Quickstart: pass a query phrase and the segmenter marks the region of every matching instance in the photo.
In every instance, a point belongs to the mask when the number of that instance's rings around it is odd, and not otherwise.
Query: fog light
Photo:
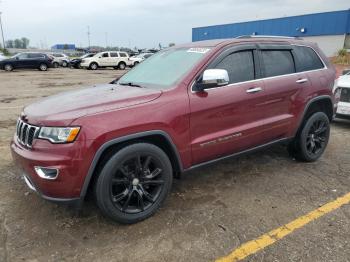
[[[38,176],[44,179],[47,179],[52,180],[56,179],[59,173],[59,170],[55,168],[40,167],[36,166],[34,168]]]

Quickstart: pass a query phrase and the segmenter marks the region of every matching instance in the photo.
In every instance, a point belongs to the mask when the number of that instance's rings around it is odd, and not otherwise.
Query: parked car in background
[[[24,108],[17,122],[17,127],[11,145],[13,158],[23,170],[24,179],[28,186],[46,199],[58,202],[81,204],[87,194],[94,194],[98,206],[105,216],[122,223],[134,223],[152,216],[165,201],[171,190],[173,179],[183,172],[230,157],[237,156],[276,144],[287,144],[289,153],[298,160],[308,162],[317,161],[326,149],[330,133],[330,125],[334,112],[334,97],[332,92],[335,76],[335,69],[316,45],[299,39],[246,37],[237,39],[195,42],[162,50],[150,58],[111,83],[72,91],[46,98]],[[109,57],[109,52],[103,52],[96,57]],[[97,60],[93,56],[85,66]]]
[[[114,67],[112,68],[118,69],[125,70],[127,66],[131,66],[131,61],[129,61],[129,56],[126,52],[116,51],[104,51],[106,52],[102,52],[98,53],[92,57],[82,59],[81,63],[81,67],[93,70],[95,70],[99,68],[108,67]]]
[[[70,58],[66,55],[62,53],[50,53],[49,55],[53,57],[54,59],[53,63],[53,67],[58,68],[59,66],[66,67],[68,66],[70,62]]]
[[[96,54],[94,53],[87,53],[89,54],[85,54],[82,56],[81,57],[72,59],[69,64],[71,68],[75,68],[78,69],[82,67],[80,65],[82,61],[84,58],[90,58],[94,56]]]
[[[334,91],[336,100],[338,101],[337,106],[336,113],[336,117],[341,118],[350,118],[350,70],[344,70],[343,75],[340,76],[336,81],[335,87]]]
[[[25,53],[21,53],[17,54],[10,58],[0,61],[0,69],[8,71],[11,71],[15,69],[38,69],[42,71],[46,71],[48,68],[52,66],[52,64],[53,58],[44,53],[31,52],[27,52]]]
[[[0,52],[0,61],[5,60],[3,59],[7,59],[6,55],[5,57],[4,54]]]
[[[142,53],[140,54],[129,58],[129,59],[131,62],[131,66],[135,66],[143,61],[153,55],[153,53]]]

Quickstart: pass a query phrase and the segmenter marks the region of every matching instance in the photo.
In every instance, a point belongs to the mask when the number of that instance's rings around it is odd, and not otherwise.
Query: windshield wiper
[[[142,88],[142,86],[138,84],[136,84],[132,82],[122,82],[117,84],[127,86],[139,87]]]

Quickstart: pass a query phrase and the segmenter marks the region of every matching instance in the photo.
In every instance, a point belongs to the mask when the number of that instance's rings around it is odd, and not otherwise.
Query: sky
[[[108,46],[121,46],[133,48],[157,48],[160,42],[163,47],[173,43],[177,44],[191,42],[192,28],[203,26],[264,19],[312,13],[350,9],[349,0],[239,0],[159,0],[126,0],[122,1],[112,0],[0,0],[0,10],[2,17],[5,39],[11,39],[26,37],[30,39],[30,46],[47,48],[59,43],[71,43],[80,46],[88,46],[88,25],[90,29],[90,39],[91,45]]]

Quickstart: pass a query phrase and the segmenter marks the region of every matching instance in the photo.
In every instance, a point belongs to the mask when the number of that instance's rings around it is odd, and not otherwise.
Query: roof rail
[[[282,36],[266,35],[241,35],[243,36],[239,36],[235,37],[238,39],[245,38],[275,38],[292,39],[299,39],[299,40],[303,38],[297,37]]]

